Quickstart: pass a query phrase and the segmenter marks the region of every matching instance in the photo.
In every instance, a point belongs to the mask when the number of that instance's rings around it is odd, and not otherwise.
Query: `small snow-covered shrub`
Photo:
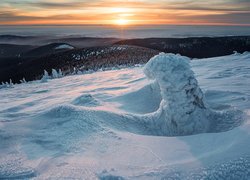
[[[14,86],[13,81],[12,83],[12,79],[11,78],[9,82],[4,82],[6,83],[3,82],[1,83],[0,88],[13,88]]]
[[[60,68],[58,71],[58,73],[56,69],[52,69],[52,72],[50,77],[48,73],[45,69],[44,72],[44,74],[41,80],[39,81],[43,82],[47,82],[48,79],[54,79],[63,77],[63,74]]]

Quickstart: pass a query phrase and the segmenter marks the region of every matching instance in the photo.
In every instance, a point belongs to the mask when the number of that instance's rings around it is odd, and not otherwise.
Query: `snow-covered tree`
[[[9,82],[4,82],[6,83],[3,82],[1,83],[0,88],[13,88],[14,87],[14,83],[13,85],[12,79],[10,79]]]
[[[157,115],[158,119],[156,121],[161,129],[163,134],[167,132],[172,135],[181,135],[194,134],[198,133],[207,132],[209,128],[209,121],[207,117],[210,111],[204,104],[203,94],[200,88],[192,70],[189,63],[189,58],[178,55],[161,53],[159,55],[155,56],[146,64],[144,68],[144,72],[149,79],[154,80],[157,85],[159,86],[162,99],[158,112],[161,113]]]
[[[54,78],[54,79],[59,77],[58,72],[54,69],[52,69],[52,78]]]
[[[6,85],[3,81],[0,86],[0,88],[5,88],[6,86]]]
[[[58,76],[59,78],[63,77],[63,74],[60,68],[58,72]]]
[[[47,71],[45,70],[44,69],[44,74],[41,80],[39,81],[43,82],[47,82],[48,79],[50,79],[50,77]]]
[[[12,81],[12,80],[11,78],[9,82],[9,86],[10,88],[14,87],[14,85]]]
[[[19,81],[22,83],[27,83],[26,79],[24,78],[21,80]]]
[[[74,75],[77,74],[76,69],[74,66],[72,74]]]
[[[82,71],[78,70],[77,73],[79,75],[83,74],[82,73]]]

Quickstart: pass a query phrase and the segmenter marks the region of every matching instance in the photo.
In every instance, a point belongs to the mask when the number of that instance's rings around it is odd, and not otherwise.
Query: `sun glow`
[[[129,24],[129,20],[121,18],[116,20],[115,19],[115,24],[118,25],[122,26],[127,25]]]

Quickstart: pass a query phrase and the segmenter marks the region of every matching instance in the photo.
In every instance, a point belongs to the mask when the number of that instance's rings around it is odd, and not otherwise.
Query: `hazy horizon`
[[[250,28],[246,26],[213,26],[181,25],[150,25],[130,26],[122,27],[118,26],[96,25],[81,25],[73,26],[65,25],[43,26],[39,25],[19,26],[8,25],[4,26],[0,26],[0,35],[21,35],[28,36],[26,35],[39,36],[71,36],[96,37],[104,37],[127,38],[137,38],[160,37],[192,37],[197,36],[201,37],[228,36],[241,36],[250,35]]]

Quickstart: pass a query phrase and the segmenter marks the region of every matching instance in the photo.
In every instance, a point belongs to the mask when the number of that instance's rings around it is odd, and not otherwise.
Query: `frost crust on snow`
[[[155,121],[160,127],[164,134],[166,133],[172,135],[183,135],[200,133],[209,131],[209,124],[208,120],[207,115],[209,111],[205,106],[203,100],[203,94],[200,88],[192,70],[189,64],[189,58],[178,55],[161,53],[160,54],[150,59],[150,61],[145,65],[144,70],[145,75],[150,79],[154,80],[159,86],[162,99],[160,106],[158,110],[159,115],[155,118],[159,118]]]

